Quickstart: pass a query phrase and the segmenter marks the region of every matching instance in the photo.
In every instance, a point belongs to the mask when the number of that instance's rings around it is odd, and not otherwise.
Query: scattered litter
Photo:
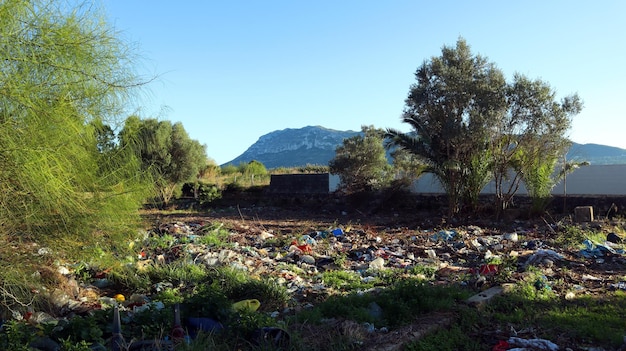
[[[611,286],[611,288],[618,290],[626,290],[626,282],[622,282],[624,281],[617,283],[609,285]]]
[[[541,249],[536,252],[529,257],[525,263],[524,267],[531,265],[535,265],[543,263],[546,259],[551,262],[563,260],[563,256],[553,250],[545,249]]]
[[[241,301],[235,302],[232,306],[234,310],[244,312],[255,312],[260,306],[260,301],[256,299],[247,299]]]
[[[542,350],[557,351],[559,350],[559,346],[548,340],[542,339],[524,339],[517,337],[510,337],[508,340],[509,345],[512,346],[527,348],[529,347],[538,350]],[[513,348],[508,350],[514,350]]]
[[[587,238],[582,244],[586,247],[580,250],[581,255],[586,258],[595,258],[602,257],[608,254],[616,255],[619,254],[625,254],[623,249],[616,250],[607,245],[603,245],[595,243]]]
[[[605,239],[609,242],[617,244],[622,243],[622,238],[615,233],[611,232],[612,233],[607,234],[607,239]]]
[[[437,233],[431,236],[430,239],[433,241],[450,241],[454,239],[457,235],[457,232],[453,230],[442,230]]]

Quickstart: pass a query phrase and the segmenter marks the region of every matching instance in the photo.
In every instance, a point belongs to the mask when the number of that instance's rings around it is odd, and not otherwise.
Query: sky
[[[401,122],[402,111],[416,70],[422,63],[440,55],[443,46],[455,46],[459,38],[465,39],[474,53],[485,57],[503,71],[509,82],[515,72],[547,82],[556,92],[558,100],[576,92],[584,102],[584,110],[574,117],[568,136],[576,143],[593,143],[626,148],[626,1],[532,0],[526,1],[314,0],[182,0],[177,2],[161,0],[103,0],[102,6],[109,22],[124,40],[133,44],[141,59],[136,69],[142,76],[155,77],[134,109],[143,117],[181,122],[191,138],[206,146],[207,155],[218,164],[224,164],[240,155],[263,135],[278,130],[316,125],[331,129],[359,131],[364,124],[410,132],[409,126]]]

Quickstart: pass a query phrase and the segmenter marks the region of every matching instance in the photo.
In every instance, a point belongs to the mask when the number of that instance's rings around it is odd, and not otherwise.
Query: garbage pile
[[[285,308],[267,312],[276,318],[310,306],[314,297],[341,293],[340,288],[324,280],[323,273],[330,271],[345,271],[353,273],[365,283],[376,280],[379,271],[394,270],[420,277],[435,284],[462,284],[481,292],[493,287],[522,280],[531,266],[539,269],[542,274],[535,284],[537,289],[548,289],[568,299],[583,294],[591,294],[609,290],[626,290],[626,281],[615,281],[617,267],[623,268],[626,261],[621,237],[613,232],[608,233],[604,242],[595,242],[590,239],[581,242],[578,248],[565,250],[549,246],[546,239],[556,229],[549,225],[528,225],[518,222],[506,229],[497,229],[471,225],[437,229],[428,229],[400,227],[373,228],[363,225],[313,224],[319,226],[282,232],[278,229],[268,229],[261,223],[231,220],[226,223],[209,223],[200,220],[191,222],[174,221],[160,224],[143,233],[143,241],[136,243],[137,257],[131,262],[138,270],[151,265],[164,265],[183,259],[189,264],[207,267],[228,267],[246,272],[252,276],[267,278],[286,288],[292,299]],[[51,292],[50,296],[60,315],[79,314],[89,310],[117,306],[124,308],[163,308],[144,294],[132,294],[125,296],[109,289],[110,282],[106,275],[96,276],[87,284],[78,284],[73,276],[74,266],[59,265],[58,270],[73,287],[73,294],[60,290]],[[30,315],[13,317],[32,319],[33,323],[42,323],[57,318],[42,312],[35,312]],[[155,282],[153,288],[155,292],[171,286],[171,281]],[[255,310],[260,307],[247,300],[247,309]],[[525,348],[524,342],[516,339],[508,342]],[[206,239],[213,235],[215,243]],[[152,246],[157,241],[163,245]]]

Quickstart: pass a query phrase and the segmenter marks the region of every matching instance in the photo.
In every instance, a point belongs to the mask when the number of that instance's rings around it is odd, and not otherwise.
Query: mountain
[[[311,165],[326,165],[335,155],[335,148],[342,144],[344,139],[352,137],[361,133],[354,131],[340,131],[329,129],[319,126],[309,126],[299,129],[285,129],[272,132],[262,136],[241,155],[227,163],[236,165],[256,160],[264,164],[268,169],[282,167],[293,167]]]
[[[566,156],[567,160],[576,161],[587,161],[594,165],[626,164],[626,149],[598,144],[583,144],[573,143]]]
[[[360,134],[360,131],[339,131],[317,126],[309,126],[298,129],[286,129],[274,131],[262,136],[242,154],[224,165],[245,163],[256,160],[262,163],[269,169],[281,167],[294,167],[310,165],[326,165],[335,155],[335,148],[342,144],[343,140]],[[619,164],[626,164],[626,149],[596,144],[583,144],[573,143],[567,155],[567,161],[587,161],[594,165]]]

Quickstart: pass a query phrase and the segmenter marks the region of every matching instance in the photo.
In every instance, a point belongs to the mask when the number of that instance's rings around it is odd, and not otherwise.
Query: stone
[[[579,206],[574,208],[575,220],[577,222],[592,222],[594,219],[593,211],[593,207],[591,206]]]
[[[385,262],[385,260],[381,257],[379,257],[370,262],[369,267],[370,269],[377,270],[384,268]]]

